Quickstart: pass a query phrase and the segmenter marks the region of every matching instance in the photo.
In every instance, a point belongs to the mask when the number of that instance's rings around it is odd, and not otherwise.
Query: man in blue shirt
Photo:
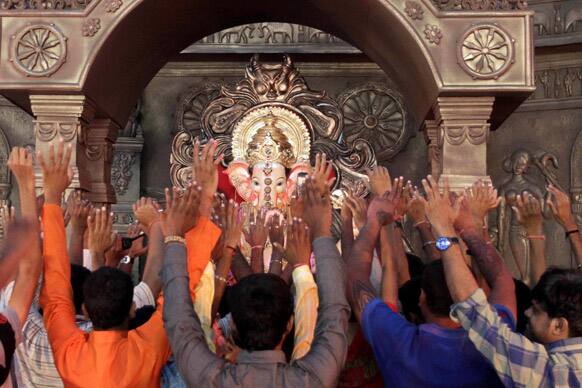
[[[366,223],[354,245],[347,261],[348,285],[348,297],[366,338],[372,347],[386,386],[405,387],[488,387],[503,386],[491,365],[477,350],[459,324],[448,318],[452,301],[445,280],[443,266],[440,260],[428,265],[423,274],[421,285],[420,308],[426,323],[418,326],[409,322],[397,312],[397,275],[391,249],[386,249],[392,240],[394,212],[399,199],[402,185],[397,178],[390,194],[375,198],[368,209]],[[382,300],[375,297],[374,290],[368,279],[370,273],[372,254],[378,240],[380,238],[383,269]],[[512,298],[494,303],[498,313],[508,324],[514,326],[515,306],[515,294]],[[469,241],[469,248],[475,254],[477,263],[486,265],[486,260],[478,260],[491,252],[471,246]],[[493,290],[491,295],[498,295],[495,291],[499,278],[486,278]],[[503,276],[503,287],[508,284]],[[509,274],[502,274],[509,276],[509,281],[513,284]]]

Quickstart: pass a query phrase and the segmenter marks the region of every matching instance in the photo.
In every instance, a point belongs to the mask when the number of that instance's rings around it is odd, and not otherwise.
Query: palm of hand
[[[382,197],[375,197],[370,204],[368,210],[367,215],[370,219],[374,219],[378,221],[383,225],[393,222],[397,205],[395,202],[391,201],[386,198]]]

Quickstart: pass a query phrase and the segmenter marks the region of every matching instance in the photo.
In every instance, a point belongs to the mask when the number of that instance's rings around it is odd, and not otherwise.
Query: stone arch
[[[195,41],[214,32],[237,25],[265,20],[297,23],[327,31],[358,47],[382,68],[405,91],[405,98],[415,116],[425,117],[439,92],[441,83],[436,66],[419,36],[396,8],[396,3],[379,0],[342,0],[276,2],[261,0],[246,1],[244,7],[234,7],[227,0],[199,1],[194,8],[191,1],[179,0],[168,2],[152,0],[134,1],[116,21],[114,25],[94,48],[83,70],[80,84],[84,94],[91,97],[107,116],[111,117],[119,123],[124,121],[133,103],[152,77],[170,58]],[[426,7],[434,11],[432,5]]]

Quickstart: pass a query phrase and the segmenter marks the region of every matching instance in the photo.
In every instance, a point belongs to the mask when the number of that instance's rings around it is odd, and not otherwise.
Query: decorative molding
[[[408,0],[405,4],[405,11],[408,16],[413,20],[422,20],[423,18],[424,11],[419,3],[415,1]]]
[[[347,43],[328,33],[310,27],[289,23],[270,22],[247,24],[223,30],[208,36],[188,47],[181,53],[230,53],[234,52],[241,53],[272,52],[276,53],[285,52],[290,53],[313,52],[334,52],[359,53],[360,51]]]
[[[111,169],[111,179],[116,194],[121,196],[126,193],[133,175],[132,168],[137,158],[136,154],[132,152],[115,152]]]
[[[0,9],[5,10],[14,10],[18,11],[27,10],[82,10],[86,8],[92,0],[0,0]]]
[[[396,155],[407,143],[411,134],[410,125],[402,96],[395,90],[375,84],[367,84],[344,91],[337,99],[344,118],[343,134],[346,144],[351,146],[359,139],[366,139],[374,149],[378,163],[388,161]]]
[[[431,43],[436,44],[434,45],[439,45],[442,39],[443,35],[441,30],[438,26],[429,24],[426,24],[424,30],[424,34],[426,39]]]
[[[536,32],[536,46],[543,46],[563,44],[570,44],[582,41],[582,0],[572,0],[568,1],[562,1],[540,2],[530,6],[535,12],[533,22]]]
[[[567,66],[563,67],[559,67],[542,69],[535,72],[535,83],[537,88],[536,92],[531,95],[529,100],[544,100],[555,99],[574,98],[582,96],[582,66]]]
[[[458,62],[462,69],[475,79],[496,79],[507,71],[514,62],[514,44],[515,40],[503,29],[496,24],[481,24],[470,28],[463,34],[457,45],[457,56]]]
[[[14,64],[15,68],[26,76],[39,77],[48,77],[57,71],[66,60],[67,52],[67,39],[53,23],[49,24],[30,24],[15,35],[11,36],[10,61]]]
[[[101,28],[100,19],[96,18],[89,18],[84,21],[82,27],[82,36],[87,37],[93,37],[100,29]]]
[[[105,11],[109,13],[113,13],[117,11],[123,4],[123,1],[121,0],[108,0],[105,4]]]
[[[502,0],[498,1],[486,0],[433,0],[433,3],[440,9],[444,11],[494,11],[501,10],[505,11],[510,10],[522,10],[527,9],[528,4],[526,0]]]

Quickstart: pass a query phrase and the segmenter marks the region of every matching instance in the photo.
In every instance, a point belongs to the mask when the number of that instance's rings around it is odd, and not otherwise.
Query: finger
[[[171,210],[173,208],[172,197],[171,197],[169,188],[165,188],[164,192],[165,196],[166,204],[166,208],[167,210]]]
[[[556,206],[550,198],[548,198],[546,202],[547,206],[549,207],[551,211],[554,216],[557,216],[557,208]]]
[[[423,179],[421,182],[423,187],[425,191],[426,197],[426,201],[431,201],[435,199],[435,195],[433,191],[433,189],[430,184],[426,179]]]
[[[318,153],[316,155],[314,171],[316,172],[314,173],[318,173],[320,169],[321,165],[321,155],[322,154]]]
[[[199,164],[200,152],[200,145],[199,140],[197,137],[194,142],[193,151],[193,166],[195,167]]]
[[[54,167],[55,165],[55,153],[54,146],[52,143],[49,147],[49,159],[50,167]]]
[[[55,165],[58,167],[61,167],[63,163],[64,151],[64,143],[63,141],[59,141],[57,148],[56,161]]]
[[[515,213],[515,215],[519,223],[521,223],[523,220],[522,215],[520,211],[517,207],[513,206],[512,207],[512,208]]]
[[[70,162],[72,155],[72,145],[70,144],[68,144],[65,149],[63,158],[62,163],[63,166],[68,168],[70,164]]]

